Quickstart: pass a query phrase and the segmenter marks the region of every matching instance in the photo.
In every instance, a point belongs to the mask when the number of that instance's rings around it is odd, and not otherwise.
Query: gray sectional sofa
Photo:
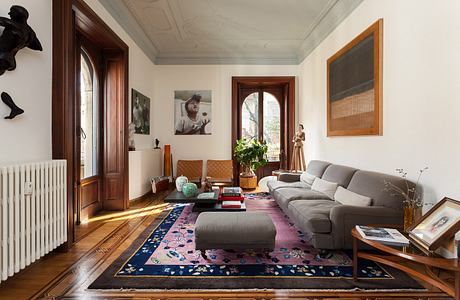
[[[281,174],[278,181],[272,181],[268,183],[270,192],[280,207],[290,218],[298,228],[311,237],[311,241],[314,247],[323,250],[352,248],[352,238],[350,232],[356,225],[377,224],[403,224],[403,200],[401,196],[392,194],[385,190],[385,181],[390,182],[403,189],[407,189],[406,182],[403,178],[380,173],[361,170],[354,168],[317,160],[309,162],[306,173],[311,178],[317,177],[328,182],[336,183],[345,189],[345,198],[350,194],[349,199],[343,199],[343,193],[341,198],[342,203],[317,190],[312,189],[312,183],[307,180],[301,181],[299,175],[287,174]],[[369,200],[366,206],[355,206],[354,199],[363,195]],[[414,183],[408,182],[410,188]]]

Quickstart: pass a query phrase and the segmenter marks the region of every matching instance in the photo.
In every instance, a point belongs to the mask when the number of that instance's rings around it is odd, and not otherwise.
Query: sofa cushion
[[[272,191],[276,190],[280,188],[291,188],[304,189],[308,189],[308,191],[311,187],[311,186],[303,182],[298,182],[300,181],[294,182],[286,182],[274,180],[273,181],[269,181],[268,180],[267,185],[270,191]]]
[[[281,188],[274,191],[274,197],[278,204],[283,208],[287,208],[290,201],[303,199],[302,201],[316,200],[321,199],[330,201],[327,195],[319,192],[308,189],[290,188]]]
[[[303,172],[300,176],[300,181],[305,183],[309,185],[310,186],[312,185],[316,177],[317,176],[312,175],[307,172]]]
[[[351,167],[333,164],[330,164],[326,169],[323,174],[321,178],[328,181],[337,183],[338,185],[346,188],[357,169]]]
[[[392,183],[405,191],[407,190],[406,181],[399,177],[389,175],[380,173],[360,170],[358,170],[353,176],[347,188],[350,191],[372,198],[372,206],[382,206],[399,210],[402,210],[403,204],[403,198],[399,195],[390,192],[385,189],[385,180]],[[409,188],[413,188],[414,184],[408,180],[407,183]]]
[[[306,172],[317,177],[321,177],[326,169],[331,163],[323,161],[317,160],[313,160],[308,164]]]
[[[336,206],[342,205],[334,201],[326,200],[312,200],[308,201],[296,200],[290,202],[288,206],[289,213],[297,227],[303,232],[324,233],[330,233],[332,227],[331,222],[329,217],[331,209]]]
[[[328,196],[329,198],[330,199],[334,199],[334,195],[337,189],[337,183],[327,181],[320,178],[315,178],[311,188],[312,190],[320,192]]]
[[[362,207],[366,206],[370,206],[373,200],[369,197],[361,195],[358,194],[350,191],[340,186],[339,186],[334,196],[335,201],[336,201],[344,205],[360,206]]]

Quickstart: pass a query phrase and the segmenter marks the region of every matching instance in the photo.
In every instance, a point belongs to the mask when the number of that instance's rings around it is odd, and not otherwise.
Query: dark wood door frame
[[[281,120],[286,120],[287,126],[287,130],[282,135],[283,139],[282,142],[285,146],[285,162],[287,167],[289,166],[292,152],[292,144],[290,141],[295,132],[295,76],[286,76],[270,77],[260,76],[258,77],[232,77],[232,138],[231,142],[232,146],[232,158],[234,153],[234,148],[235,142],[240,134],[241,123],[238,112],[239,108],[239,94],[241,89],[248,88],[260,88],[283,87],[285,92],[283,101],[285,102],[284,111],[281,111]],[[239,181],[239,166],[234,159],[234,177],[237,183]]]
[[[105,126],[104,133],[103,151],[118,151],[116,155],[117,167],[108,170],[104,167],[103,192],[103,204],[105,209],[127,209],[129,204],[128,195],[128,130],[128,47],[83,0],[53,0],[53,60],[52,83],[52,158],[57,159],[67,159],[67,198],[68,220],[68,236],[67,249],[75,240],[75,218],[76,201],[75,194],[77,179],[75,175],[76,162],[75,155],[75,112],[76,86],[75,71],[76,67],[75,50],[77,32],[93,42],[103,50],[103,56],[106,66],[110,61],[112,75],[111,82],[104,82],[105,87],[110,83],[113,89],[111,100],[117,100],[111,112],[117,114],[118,122],[113,126]],[[105,115],[103,122],[110,120],[110,116]],[[104,87],[104,97],[108,93]]]

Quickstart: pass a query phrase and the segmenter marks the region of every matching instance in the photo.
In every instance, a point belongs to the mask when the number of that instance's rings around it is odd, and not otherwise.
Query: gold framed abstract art
[[[383,19],[380,19],[373,24],[327,60],[327,136],[378,135],[382,135],[382,51]]]

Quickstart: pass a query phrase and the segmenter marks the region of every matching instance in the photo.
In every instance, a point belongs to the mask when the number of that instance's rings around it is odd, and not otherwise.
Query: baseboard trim
[[[149,191],[145,194],[139,197],[132,199],[129,200],[129,203],[132,204],[138,201],[141,201],[146,199],[154,195],[152,191],[151,190]]]

